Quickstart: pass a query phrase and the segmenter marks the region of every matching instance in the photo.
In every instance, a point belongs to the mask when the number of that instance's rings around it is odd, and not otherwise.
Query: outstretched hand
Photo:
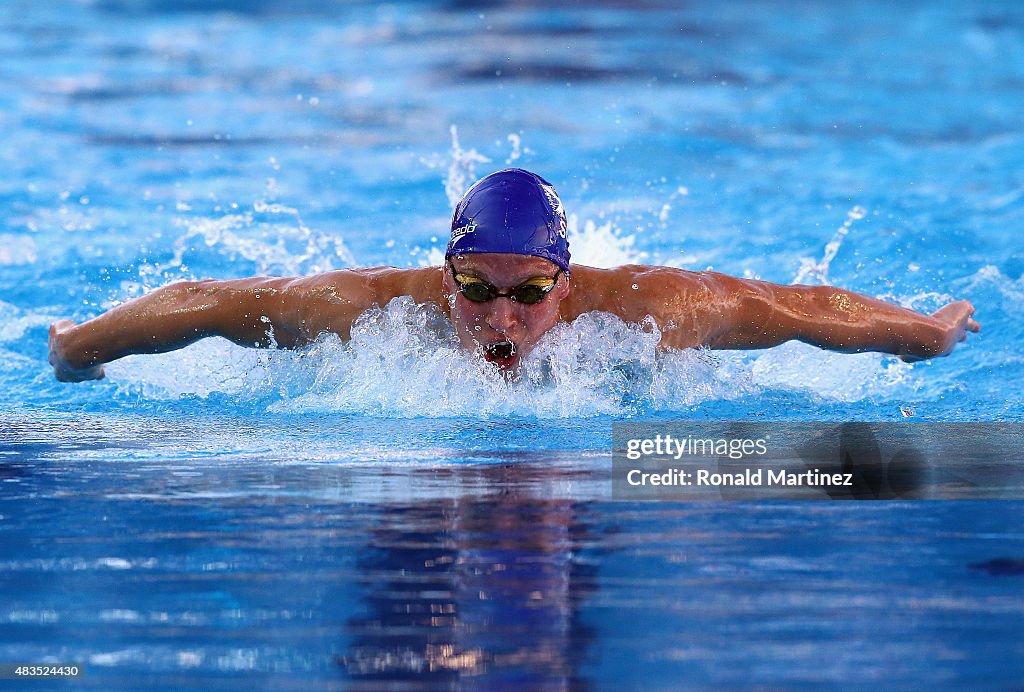
[[[976,333],[980,331],[980,324],[972,318],[976,310],[968,300],[959,300],[948,304],[932,314],[932,318],[941,323],[944,329],[944,338],[938,345],[939,351],[935,356],[945,356],[950,354],[957,344],[966,340],[968,332]],[[914,362],[922,359],[921,357],[904,355],[902,359],[907,362]]]
[[[67,357],[65,342],[65,336],[67,331],[77,324],[70,320],[58,320],[51,325],[49,331],[49,363],[53,366],[56,379],[62,382],[77,382],[102,379],[105,375],[103,367],[99,365],[89,366],[82,368],[73,367]]]

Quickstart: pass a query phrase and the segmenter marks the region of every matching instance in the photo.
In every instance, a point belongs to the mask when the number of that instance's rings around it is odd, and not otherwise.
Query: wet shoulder
[[[383,306],[396,297],[411,296],[417,302],[441,302],[442,271],[440,267],[398,268],[387,266],[346,269],[328,272],[301,280],[311,292],[325,292],[347,297],[350,301],[368,306],[376,304]]]
[[[376,306],[382,307],[397,297],[410,296],[418,303],[441,303],[441,271],[439,267],[404,269],[389,266],[338,270],[292,280],[287,288],[291,309],[298,315],[311,334],[327,331],[335,332],[347,340],[351,323],[366,310]]]
[[[628,321],[639,321],[649,315],[657,315],[667,303],[677,303],[690,295],[701,291],[703,283],[700,273],[669,267],[633,264],[606,269],[573,264],[573,294],[570,319],[583,313],[597,310],[613,313]]]

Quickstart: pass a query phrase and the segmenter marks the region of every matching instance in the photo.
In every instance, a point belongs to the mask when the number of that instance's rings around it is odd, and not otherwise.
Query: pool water
[[[797,2],[585,3],[559,8],[533,3],[85,0],[7,4],[0,11],[0,305],[0,386],[0,662],[80,662],[86,687],[392,688],[396,685],[578,687],[840,684],[1007,688],[1024,677],[1021,617],[1022,505],[1015,499],[979,502],[621,502],[610,495],[611,425],[620,421],[1021,421],[1024,187],[1024,9],[1011,2],[858,2],[840,9]],[[453,203],[475,178],[509,164],[534,169],[555,184],[570,214],[572,259],[601,267],[639,261],[782,282],[831,283],[927,312],[966,297],[984,328],[947,358],[910,365],[880,354],[836,355],[794,343],[764,352],[655,352],[656,336],[603,315],[559,326],[527,365],[532,376],[510,383],[458,349],[431,307],[400,300],[366,314],[350,344],[327,338],[303,352],[256,351],[209,339],[179,352],[115,361],[101,383],[56,383],[46,363],[46,328],[56,318],[83,320],[159,285],[186,278],[305,274],[350,266],[439,264]]]

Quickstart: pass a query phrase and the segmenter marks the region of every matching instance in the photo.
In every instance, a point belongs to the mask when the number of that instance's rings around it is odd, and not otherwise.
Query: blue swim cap
[[[534,256],[549,260],[568,272],[570,257],[568,246],[566,214],[553,186],[538,175],[522,169],[507,169],[490,174],[475,183],[456,206],[451,225],[451,235],[445,258],[455,255],[478,253],[507,253]]]

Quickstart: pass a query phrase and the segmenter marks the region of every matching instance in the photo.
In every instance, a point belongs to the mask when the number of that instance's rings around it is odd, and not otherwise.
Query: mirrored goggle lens
[[[555,284],[551,283],[546,286],[531,284],[520,285],[511,290],[506,296],[514,301],[525,304],[535,304],[541,301]],[[463,296],[474,302],[486,302],[496,299],[500,294],[491,285],[480,282],[470,282],[461,285],[460,290]]]
[[[496,298],[496,291],[492,286],[479,282],[464,283],[459,286],[460,291],[464,297],[473,302],[487,302]]]
[[[549,291],[552,286],[544,287],[529,284],[517,287],[511,291],[511,298],[517,302],[528,304],[535,304],[542,300]]]

